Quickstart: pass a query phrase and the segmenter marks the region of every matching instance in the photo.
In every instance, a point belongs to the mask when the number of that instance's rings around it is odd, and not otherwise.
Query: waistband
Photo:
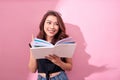
[[[66,71],[59,71],[61,72],[57,75],[49,78],[48,80],[57,80],[55,79],[62,80],[60,79],[64,80],[68,80],[68,78],[65,72]],[[36,80],[47,80],[47,78],[42,76],[39,74],[38,75],[38,79]]]
[[[60,71],[61,72],[57,72],[51,73],[49,74],[49,78],[51,78],[60,74],[62,72]],[[45,73],[39,73],[37,74],[43,77],[46,78],[47,74]]]

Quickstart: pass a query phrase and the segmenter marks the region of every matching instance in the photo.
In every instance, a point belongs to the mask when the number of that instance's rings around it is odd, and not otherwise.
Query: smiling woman
[[[57,18],[55,16],[51,15],[49,15],[46,19],[44,25],[44,30],[47,35],[46,37],[49,42],[50,42],[51,39],[49,38],[53,38],[55,34],[59,31],[59,27],[57,22]]]
[[[68,71],[72,69],[72,58],[62,57],[60,57],[53,54],[55,53],[51,53],[48,55],[43,59],[35,59],[32,54],[33,53],[30,53],[29,68],[31,71],[32,72],[36,72],[37,69],[38,71],[38,80],[47,80],[45,79],[50,80],[48,79],[53,80],[68,80],[68,78],[65,72],[66,70]],[[64,38],[70,37],[66,34],[65,26],[63,21],[59,13],[55,11],[49,11],[43,16],[43,20],[42,18],[39,28],[40,30],[37,36],[37,38],[45,40],[53,44],[54,44],[58,41]]]

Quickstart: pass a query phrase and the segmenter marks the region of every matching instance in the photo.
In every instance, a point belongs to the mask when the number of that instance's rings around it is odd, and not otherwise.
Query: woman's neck
[[[45,39],[49,42],[52,42],[53,37],[48,37]]]

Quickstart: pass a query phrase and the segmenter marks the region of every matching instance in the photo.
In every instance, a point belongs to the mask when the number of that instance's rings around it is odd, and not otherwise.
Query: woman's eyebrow
[[[48,22],[52,22],[54,21],[48,20],[45,21]],[[53,23],[57,23],[59,22],[55,22]]]
[[[45,20],[48,21],[52,21],[50,20]]]

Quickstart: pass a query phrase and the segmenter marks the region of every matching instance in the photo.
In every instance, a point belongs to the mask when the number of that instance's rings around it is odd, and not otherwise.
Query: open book
[[[45,56],[49,55],[50,54],[54,54],[60,57],[65,57],[72,58],[76,45],[75,41],[72,41],[74,40],[70,37],[66,38],[63,39],[58,41],[58,43],[57,41],[55,45],[52,44],[46,41],[41,39],[35,38],[34,39],[31,43],[31,47],[32,46],[30,49],[33,55],[36,59],[45,58]]]

